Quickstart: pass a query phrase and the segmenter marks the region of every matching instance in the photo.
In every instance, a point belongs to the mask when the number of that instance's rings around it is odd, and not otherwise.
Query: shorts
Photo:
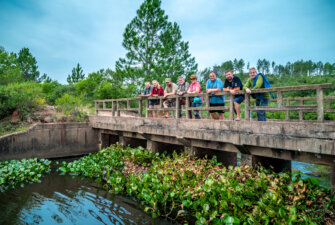
[[[226,104],[224,103],[210,103],[211,108],[212,107],[216,107],[223,106]],[[208,112],[213,113],[217,112],[220,113],[224,113],[224,110],[211,110]]]
[[[150,100],[149,102],[149,106],[159,105],[160,104],[160,100],[158,99],[153,99],[155,100]]]
[[[242,95],[238,96],[234,98],[234,102],[239,103],[237,104],[241,104],[244,100],[244,96],[240,96]]]
[[[167,106],[170,107],[175,106],[175,99],[168,99],[164,101]]]

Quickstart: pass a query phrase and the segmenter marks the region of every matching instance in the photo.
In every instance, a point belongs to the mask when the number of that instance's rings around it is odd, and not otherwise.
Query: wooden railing
[[[222,92],[214,95],[205,93],[197,94],[186,94],[182,96],[177,95],[164,97],[139,97],[115,99],[95,100],[95,104],[96,114],[98,115],[99,111],[106,111],[111,112],[111,116],[121,116],[121,111],[128,111],[137,112],[137,116],[141,117],[145,116],[148,117],[148,111],[169,111],[175,112],[175,117],[179,119],[179,111],[186,112],[186,118],[189,118],[189,111],[198,110],[203,112],[207,110],[207,117],[209,117],[208,110],[220,110],[229,111],[229,119],[234,120],[234,111],[233,104],[230,104],[233,100],[235,96],[227,92]],[[236,95],[243,94],[245,98],[244,103],[245,119],[250,121],[250,111],[265,110],[269,112],[286,112],[285,120],[289,120],[289,111],[299,111],[299,120],[303,120],[303,113],[308,112],[317,112],[317,121],[324,121],[324,112],[335,113],[335,109],[331,109],[331,101],[335,101],[335,96],[328,97],[324,97],[324,89],[332,88],[332,83],[327,83],[325,84],[319,84],[295,86],[281,87],[262,89],[252,90],[252,94],[259,93],[273,92],[277,94],[277,99],[271,99],[271,102],[277,102],[275,106],[271,105],[267,106],[251,106],[250,103],[256,101],[251,99],[249,94],[244,91],[236,91]],[[316,97],[283,98],[283,92],[291,92],[295,91],[316,91]],[[221,96],[226,95],[225,105],[229,102],[229,106],[219,107],[210,107],[210,102],[209,100],[211,96]],[[203,103],[202,107],[190,107],[190,97],[194,97],[197,96],[203,96]],[[163,99],[175,99],[176,104],[175,107],[163,108]],[[149,101],[154,99],[160,99],[160,108],[149,108]],[[181,98],[186,100],[185,109],[182,109],[180,102]],[[317,104],[304,104],[309,101],[315,101]],[[136,102],[136,108],[130,106],[132,102]],[[298,102],[298,105],[291,105],[292,102]],[[145,105],[143,105],[143,101],[145,101]],[[325,103],[327,107],[323,107]]]

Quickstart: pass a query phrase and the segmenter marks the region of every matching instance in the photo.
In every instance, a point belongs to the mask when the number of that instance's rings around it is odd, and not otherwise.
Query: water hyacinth
[[[143,204],[144,210],[154,217],[161,216],[187,224],[313,224],[333,224],[335,220],[335,198],[331,196],[328,190],[324,190],[309,181],[302,180],[299,175],[292,178],[290,173],[282,173],[276,174],[271,171],[260,167],[252,168],[246,166],[225,168],[214,160],[198,159],[186,154],[168,156],[155,154],[142,148],[131,149],[118,146],[112,146],[97,153],[89,155],[71,163],[63,163],[63,167],[58,169],[63,172],[90,177],[104,184],[105,189],[112,193],[122,194],[135,199]]]
[[[46,173],[50,172],[50,167],[51,161],[44,159],[38,159],[34,158],[32,159],[12,160],[4,161],[0,162],[0,191],[2,192],[8,189],[17,187],[18,186],[24,186],[24,184],[29,183],[36,182],[40,182],[40,178]]]

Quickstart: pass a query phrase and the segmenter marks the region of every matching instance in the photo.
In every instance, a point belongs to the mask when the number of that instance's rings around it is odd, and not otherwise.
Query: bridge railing
[[[166,111],[175,112],[175,117],[180,118],[180,112],[186,112],[186,118],[189,118],[189,111],[198,110],[202,112],[207,112],[207,117],[209,117],[209,110],[223,110],[229,113],[229,119],[234,120],[234,110],[233,105],[234,95],[230,94],[230,92],[221,92],[213,95],[205,93],[193,94],[186,94],[182,96],[176,95],[164,97],[139,97],[115,99],[95,100],[95,104],[96,114],[106,111],[111,112],[111,116],[121,116],[121,111],[136,112],[136,116],[143,117],[148,117],[148,111]],[[245,120],[251,120],[250,112],[260,110],[265,110],[269,112],[285,112],[285,121],[290,119],[289,111],[299,111],[299,120],[303,120],[303,114],[307,112],[317,112],[317,121],[324,121],[324,113],[335,113],[335,109],[331,109],[331,102],[335,101],[335,96],[325,97],[324,94],[324,89],[333,88],[331,83],[326,84],[320,84],[280,87],[252,90],[252,94],[269,92],[276,93],[276,98],[269,101],[277,103],[275,104],[269,104],[269,106],[252,106],[250,103],[255,101],[244,90],[236,91],[236,95],[243,94],[245,98],[244,103]],[[283,96],[285,92],[296,92],[299,91],[307,91],[316,92],[316,97],[307,97],[285,98]],[[214,107],[210,106],[210,96],[221,96],[223,95],[226,97],[225,106],[219,107]],[[203,96],[203,102],[202,107],[191,107],[191,98],[196,96]],[[163,108],[163,101],[166,99],[175,99],[175,106],[166,108]],[[159,108],[149,108],[149,100],[159,99],[160,103]],[[181,98],[185,100],[184,110],[180,103]],[[142,104],[144,100],[146,104]]]

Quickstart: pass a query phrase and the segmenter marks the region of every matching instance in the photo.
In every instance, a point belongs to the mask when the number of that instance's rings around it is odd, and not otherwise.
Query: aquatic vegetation
[[[40,179],[42,176],[50,171],[50,167],[51,161],[45,159],[41,159],[31,158],[33,159],[12,160],[4,161],[0,162],[0,190],[1,192],[11,188],[14,188],[18,186],[24,186],[24,184],[29,183],[36,182],[40,182]]]
[[[111,193],[126,195],[139,201],[144,205],[144,210],[154,217],[161,216],[187,224],[297,224],[318,224],[331,223],[335,221],[335,197],[330,198],[330,193],[309,181],[303,181],[299,175],[292,178],[289,173],[281,173],[277,174],[261,167],[251,168],[247,166],[233,167],[224,167],[215,160],[197,159],[190,155],[184,154],[178,155],[174,152],[172,156],[160,156],[142,148],[132,149],[119,146],[112,146],[99,152],[70,163],[63,163],[63,167],[59,168],[60,171],[90,177],[104,183],[104,187]]]

